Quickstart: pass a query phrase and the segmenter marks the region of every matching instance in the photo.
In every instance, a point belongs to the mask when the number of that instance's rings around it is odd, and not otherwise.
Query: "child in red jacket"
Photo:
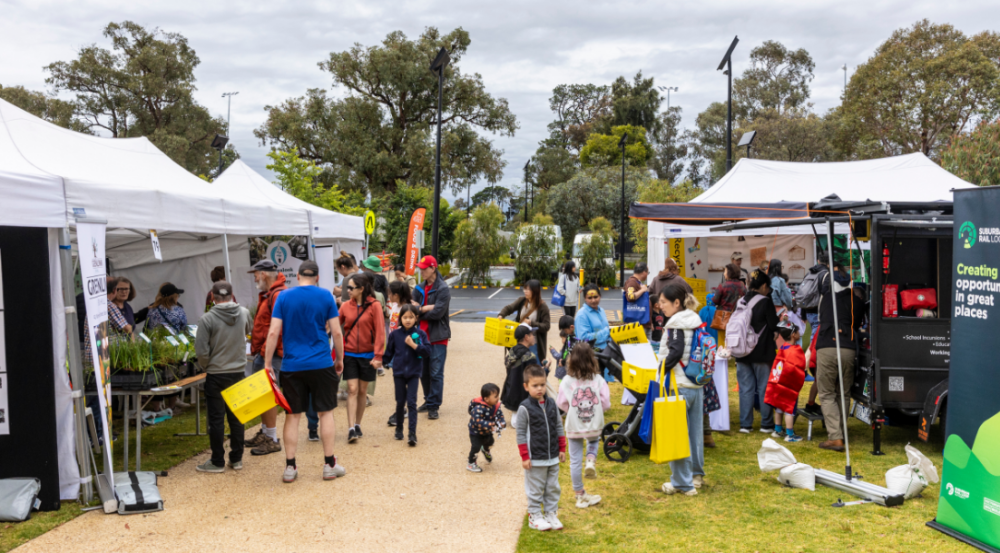
[[[779,438],[783,437],[786,442],[800,442],[803,438],[795,434],[793,427],[794,416],[799,394],[804,383],[805,373],[805,354],[798,344],[800,336],[797,327],[788,321],[782,321],[779,325],[777,338],[778,352],[773,364],[765,395],[765,403],[774,408],[775,430],[771,437]]]

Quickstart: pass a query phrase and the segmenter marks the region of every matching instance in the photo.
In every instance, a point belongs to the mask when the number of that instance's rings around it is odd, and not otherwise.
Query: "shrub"
[[[515,262],[515,282],[522,283],[535,278],[547,285],[553,282],[553,274],[557,271],[561,255],[561,245],[557,243],[555,229],[549,216],[539,214],[534,217],[532,224],[521,225],[518,234],[518,253]]]
[[[584,278],[587,283],[594,282],[601,286],[613,286],[615,282],[615,268],[613,263],[609,263],[607,259],[613,257],[615,236],[611,223],[602,217],[596,217],[589,226],[592,233],[589,238],[583,238],[581,245],[580,267],[584,270]]]
[[[467,270],[462,281],[468,284],[489,283],[490,267],[498,262],[503,254],[507,253],[509,247],[508,242],[500,233],[505,218],[499,208],[491,203],[477,208],[472,212],[471,217],[460,222],[455,232],[453,255],[457,264]]]

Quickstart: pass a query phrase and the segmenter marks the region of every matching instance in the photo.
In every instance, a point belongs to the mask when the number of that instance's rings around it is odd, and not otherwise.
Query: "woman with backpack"
[[[360,425],[365,410],[369,383],[375,382],[377,370],[381,365],[386,342],[385,325],[382,309],[374,296],[371,277],[365,274],[355,274],[352,279],[344,282],[349,295],[349,300],[342,303],[339,315],[340,322],[344,335],[344,365],[343,378],[348,384],[348,443],[354,443],[363,436]]]
[[[671,480],[661,486],[661,490],[668,495],[679,493],[689,496],[697,495],[697,488],[701,488],[704,480],[703,405],[703,386],[696,383],[686,375],[684,369],[690,361],[691,344],[695,336],[695,330],[704,324],[697,312],[698,300],[678,285],[668,285],[660,291],[657,299],[660,310],[669,318],[661,340],[658,358],[666,369],[673,372],[680,394],[686,405],[686,414],[691,455],[687,458],[670,462]],[[663,378],[669,378],[669,372]]]
[[[578,304],[579,288],[579,280],[576,271],[576,265],[574,261],[570,260],[564,264],[557,283],[557,291],[565,297],[565,303],[563,307],[564,314],[573,317],[575,316]]]
[[[764,403],[764,399],[771,367],[776,356],[775,334],[779,321],[771,296],[770,277],[763,271],[756,269],[751,273],[749,285],[750,291],[739,301],[726,329],[726,348],[736,360],[739,391],[740,423],[740,433],[752,432],[755,404],[759,405],[762,417],[760,431],[769,434],[774,431],[772,408]]]

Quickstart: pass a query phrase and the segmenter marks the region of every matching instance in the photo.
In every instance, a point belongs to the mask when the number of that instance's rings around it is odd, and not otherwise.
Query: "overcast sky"
[[[522,168],[545,134],[552,117],[547,101],[553,86],[564,83],[610,84],[618,75],[632,76],[640,69],[659,85],[679,87],[670,104],[684,108],[684,127],[693,126],[695,116],[712,102],[726,100],[726,79],[716,68],[735,34],[741,39],[733,57],[737,77],[746,66],[750,49],[768,39],[778,40],[791,49],[806,48],[816,63],[811,99],[821,112],[837,104],[843,87],[843,63],[853,72],[894,31],[925,17],[936,23],[951,23],[969,35],[1000,26],[1000,3],[995,0],[931,1],[775,1],[571,2],[533,1],[476,2],[439,1],[239,2],[173,0],[169,2],[102,1],[0,0],[0,84],[45,90],[45,64],[74,58],[80,47],[93,43],[108,45],[100,32],[109,21],[129,20],[185,35],[202,61],[196,70],[197,100],[215,114],[226,114],[225,91],[239,91],[232,101],[232,140],[247,164],[268,176],[266,152],[251,133],[265,121],[264,107],[304,93],[308,88],[330,88],[333,80],[316,66],[333,51],[343,51],[355,44],[376,45],[391,31],[400,30],[413,39],[430,25],[446,33],[459,26],[469,31],[472,43],[460,67],[465,73],[480,73],[490,94],[508,99],[521,127],[513,138],[493,137],[508,163],[503,185],[519,185]]]

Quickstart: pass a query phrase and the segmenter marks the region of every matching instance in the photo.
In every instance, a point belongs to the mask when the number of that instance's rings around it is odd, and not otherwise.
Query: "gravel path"
[[[368,552],[514,551],[525,513],[523,479],[513,431],[505,432],[494,448],[494,464],[484,465],[484,472],[476,475],[464,470],[469,446],[467,405],[486,381],[503,385],[503,349],[483,343],[483,323],[455,323],[446,368],[444,405],[438,421],[430,421],[422,414],[418,426],[419,444],[415,449],[393,439],[393,431],[385,422],[395,408],[391,376],[379,378],[374,405],[367,410],[362,426],[366,436],[355,445],[346,444],[346,414],[342,406],[334,413],[338,424],[336,453],[348,472],[344,479],[321,481],[322,449],[319,442],[307,442],[304,416],[298,454],[299,480],[292,484],[282,484],[283,452],[262,457],[245,456],[243,471],[215,475],[195,472],[195,466],[209,458],[206,451],[172,469],[159,483],[166,510],[155,514],[123,516],[90,512],[22,546],[16,551],[166,551],[172,553],[225,551],[258,552],[328,552],[343,548]],[[554,324],[549,343],[558,342],[558,332]],[[248,437],[256,433],[256,426],[247,432]]]

